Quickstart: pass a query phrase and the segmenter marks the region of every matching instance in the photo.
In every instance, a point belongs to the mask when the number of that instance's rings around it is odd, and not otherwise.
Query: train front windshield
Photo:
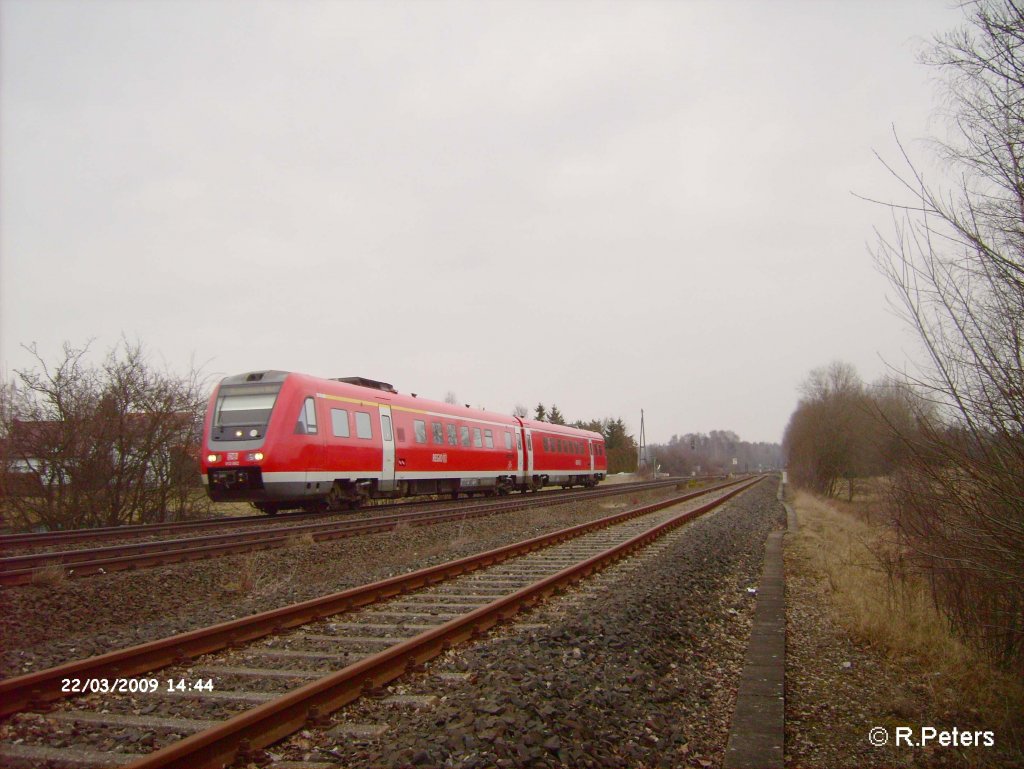
[[[223,386],[219,391],[212,424],[211,439],[216,440],[250,440],[263,437],[281,385],[235,385]]]

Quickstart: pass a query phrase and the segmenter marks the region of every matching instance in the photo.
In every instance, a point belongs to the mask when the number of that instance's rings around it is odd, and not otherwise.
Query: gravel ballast
[[[60,581],[49,585],[0,588],[0,677],[10,677],[301,601],[609,515],[629,507],[681,493],[659,490],[588,502],[575,501],[555,506],[427,526],[405,526],[391,532],[320,543],[296,542],[293,547],[142,570]]]
[[[429,706],[417,707],[389,698],[364,698],[336,714],[330,727],[304,731],[290,741],[271,747],[263,759],[323,761],[345,767],[458,766],[712,767],[722,762],[768,532],[782,525],[784,514],[772,482],[763,482],[728,503],[724,507],[676,531],[665,543],[622,563],[481,642],[455,649],[429,665],[427,672],[395,683],[388,693],[438,697]]]

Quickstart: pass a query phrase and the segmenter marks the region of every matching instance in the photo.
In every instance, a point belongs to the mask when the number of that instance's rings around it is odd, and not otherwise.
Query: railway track
[[[676,479],[642,484],[612,485],[592,490],[524,496],[477,505],[453,505],[437,510],[401,512],[371,517],[336,519],[330,521],[214,534],[197,537],[11,556],[0,558],[0,585],[30,585],[44,569],[59,569],[66,576],[76,578],[120,570],[137,569],[282,547],[304,538],[320,541],[389,531],[400,525],[428,525],[447,521],[486,516],[570,500],[584,500],[667,487],[677,484]]]
[[[117,526],[42,532],[0,534],[0,553],[11,553],[53,546],[68,546],[89,542],[141,539],[166,535],[176,536],[194,532],[251,527],[272,528],[283,528],[302,521],[322,521],[328,517],[352,518],[353,511],[336,513],[314,512],[294,512],[271,516],[260,514],[232,517],[219,517],[201,520]],[[378,502],[360,512],[365,514],[380,510],[392,510],[407,507],[453,506],[452,499],[427,500],[417,499],[403,502]],[[693,481],[705,483],[723,479],[723,476],[702,476],[698,478],[674,479],[615,484],[624,494],[628,491],[640,491],[674,482]],[[576,495],[578,491],[564,491],[551,488],[540,492],[553,498]],[[612,484],[599,487],[608,489]],[[470,500],[463,504],[473,505]]]
[[[383,685],[458,643],[478,636],[548,596],[625,557],[757,483],[756,479],[730,483],[732,488],[691,493],[508,546],[292,606],[0,682],[0,715],[18,714],[0,727],[0,761],[11,766],[75,766],[192,767],[223,766],[310,724],[325,720],[329,713],[366,693],[376,694]],[[61,703],[51,713],[21,712],[67,697],[68,681],[84,682],[91,694]],[[114,694],[103,691],[119,682],[156,681],[156,690]],[[125,728],[146,729],[145,738],[128,745],[116,738]],[[678,506],[710,493],[715,498],[681,513]]]

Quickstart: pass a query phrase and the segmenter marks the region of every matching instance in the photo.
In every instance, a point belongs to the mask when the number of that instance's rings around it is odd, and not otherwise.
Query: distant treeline
[[[709,474],[721,474],[733,472],[754,472],[780,468],[782,464],[782,447],[776,443],[742,441],[735,432],[714,430],[709,433],[690,433],[679,436],[674,434],[667,444],[651,446],[651,451],[660,466],[660,471],[674,475]]]

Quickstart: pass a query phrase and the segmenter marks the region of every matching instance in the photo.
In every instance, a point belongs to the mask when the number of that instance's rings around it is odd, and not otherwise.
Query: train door
[[[589,449],[589,468],[592,474],[593,473],[595,464],[595,444],[593,440],[588,440],[587,442]]]
[[[525,463],[523,466],[525,470],[525,479],[528,484],[533,474],[534,466],[534,456],[533,452],[531,431],[528,429],[524,429],[525,455],[524,459]]]
[[[392,491],[395,487],[395,447],[390,406],[381,404],[379,408],[382,443],[382,474],[380,485],[380,491]]]
[[[516,463],[516,470],[519,483],[524,479],[526,470],[525,457],[525,448],[523,444],[523,433],[522,429],[516,429],[515,433]]]

